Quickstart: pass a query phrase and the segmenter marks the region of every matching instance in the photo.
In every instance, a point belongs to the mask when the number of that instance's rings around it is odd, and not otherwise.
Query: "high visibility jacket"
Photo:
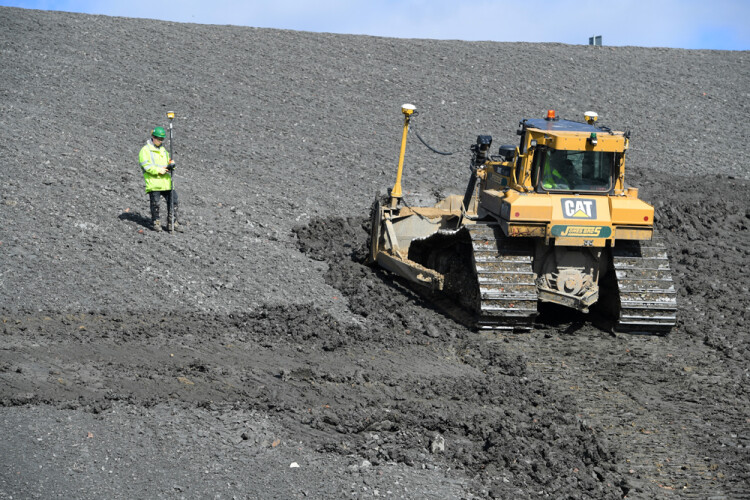
[[[170,159],[169,153],[165,147],[161,146],[157,149],[150,138],[144,147],[140,150],[139,157],[139,164],[143,172],[146,186],[146,193],[154,191],[169,191],[172,189],[171,176],[169,172],[162,175],[158,174],[157,167],[167,167]]]
[[[568,189],[570,187],[568,182],[566,178],[555,168],[546,167],[545,170],[545,174],[543,180],[543,186],[545,189],[560,188]]]
[[[543,169],[543,173],[542,184],[545,189],[571,189],[575,178],[574,166],[568,161],[567,165],[563,165],[558,171],[558,166],[552,167],[549,156],[547,157]]]

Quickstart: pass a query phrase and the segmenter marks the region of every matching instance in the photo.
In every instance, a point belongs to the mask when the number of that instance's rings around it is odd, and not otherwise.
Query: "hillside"
[[[510,498],[734,497],[750,491],[749,335],[750,169],[739,145],[750,142],[750,52],[396,39],[178,23],[4,8],[0,8],[0,182],[0,333],[1,497],[152,498],[290,498],[295,497]],[[413,201],[465,189],[470,146],[478,134],[491,134],[498,143],[515,142],[517,121],[553,109],[574,120],[595,109],[605,125],[632,132],[627,178],[657,209],[657,224],[668,245],[679,293],[679,324],[667,338],[611,335],[578,316],[547,316],[530,335],[479,335],[448,319],[397,280],[362,264],[369,208],[376,192],[394,183],[402,120],[400,106],[408,101],[419,109],[414,123],[422,137],[453,156],[434,155],[410,135],[403,186]],[[172,236],[148,230],[149,210],[136,158],[152,127],[166,124],[165,111],[176,111],[174,149],[185,233]]]

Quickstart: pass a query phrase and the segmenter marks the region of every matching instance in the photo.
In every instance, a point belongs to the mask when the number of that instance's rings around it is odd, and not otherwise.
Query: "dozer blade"
[[[371,218],[370,251],[369,260],[394,273],[412,282],[434,291],[443,290],[443,275],[437,271],[417,263],[409,258],[409,250],[412,242],[422,240],[438,232],[449,218],[455,217],[454,212],[437,207],[413,208],[392,207],[387,204],[385,198],[377,197],[371,209]]]

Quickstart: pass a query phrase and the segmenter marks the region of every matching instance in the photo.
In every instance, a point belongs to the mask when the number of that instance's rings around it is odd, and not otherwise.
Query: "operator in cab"
[[[543,188],[547,190],[570,190],[575,188],[577,176],[576,170],[571,160],[566,159],[552,163],[554,155],[548,155],[543,167],[542,184]]]

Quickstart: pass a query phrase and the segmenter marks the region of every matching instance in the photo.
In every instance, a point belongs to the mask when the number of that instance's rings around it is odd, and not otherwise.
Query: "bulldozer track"
[[[619,241],[612,250],[613,262],[618,284],[620,301],[620,311],[615,328],[619,331],[667,334],[676,323],[676,312],[677,308],[676,293],[665,246],[659,238],[655,237],[649,241]]]
[[[526,239],[506,237],[498,224],[474,224],[465,226],[470,235],[473,252],[473,262],[479,290],[479,302],[477,310],[476,327],[482,330],[503,330],[528,331],[532,329],[534,320],[537,314],[537,290],[533,268],[533,249],[530,242]]]

